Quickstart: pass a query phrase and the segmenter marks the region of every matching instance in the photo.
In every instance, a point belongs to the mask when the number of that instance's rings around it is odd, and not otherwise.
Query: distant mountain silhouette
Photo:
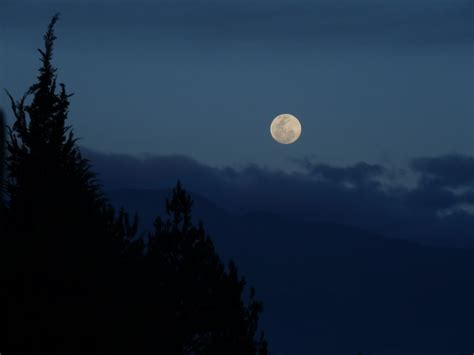
[[[192,194],[195,201],[195,216],[203,220],[220,254],[225,258],[234,258],[251,283],[259,284],[259,293],[265,301],[265,313],[262,319],[267,335],[277,354],[307,354],[304,349],[312,349],[330,352],[364,349],[371,351],[415,351],[445,354],[454,354],[471,351],[474,347],[474,322],[474,252],[461,249],[422,246],[414,242],[388,238],[351,226],[326,223],[303,223],[265,212],[236,216],[230,214],[203,196]],[[155,214],[161,214],[159,201],[168,194],[167,190],[122,190],[107,191],[111,202],[126,206],[131,212],[138,212],[146,229]]]

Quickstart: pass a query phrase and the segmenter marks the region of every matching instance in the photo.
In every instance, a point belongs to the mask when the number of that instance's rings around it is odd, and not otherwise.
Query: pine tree
[[[150,235],[148,249],[148,269],[151,273],[148,279],[153,280],[153,287],[147,294],[154,298],[149,301],[155,308],[149,311],[160,324],[159,331],[162,347],[169,354],[267,354],[266,343],[263,334],[261,339],[255,339],[258,328],[258,318],[263,309],[261,303],[255,299],[255,290],[251,287],[249,300],[247,304],[242,300],[246,282],[239,275],[234,263],[230,262],[228,268],[225,268],[215,250],[212,242],[201,223],[197,227],[192,224],[192,209],[193,201],[178,181],[171,198],[165,202],[168,219],[164,220],[158,217],[155,222],[155,231]]]
[[[5,223],[5,209],[3,196],[4,188],[4,124],[3,112],[0,109],[0,284],[5,285],[5,273],[4,271],[7,266],[6,261],[7,260],[6,253],[6,249],[5,236],[6,232]],[[6,343],[5,335],[7,330],[6,324],[0,322],[0,344]],[[0,304],[4,305],[7,304],[7,298],[6,287],[0,287]],[[0,319],[6,319],[6,312],[3,306],[0,312]]]
[[[117,218],[113,208],[103,195],[87,160],[82,157],[71,127],[66,125],[69,111],[69,95],[64,84],[57,84],[56,68],[52,64],[55,37],[54,29],[59,17],[54,15],[44,36],[44,49],[39,49],[41,64],[37,80],[17,102],[7,91],[15,119],[13,126],[9,127],[6,188],[8,204],[7,213],[8,233],[2,236],[10,257],[7,261],[9,275],[1,275],[8,280],[9,293],[17,295],[16,301],[9,304],[7,320],[12,343],[30,344],[31,348],[22,349],[27,352],[63,353],[72,351],[66,344],[78,343],[83,344],[95,343],[99,326],[108,321],[97,318],[101,307],[105,307],[119,276],[116,270],[117,261],[137,231],[137,219],[130,223],[127,215],[122,211]]]
[[[4,232],[3,228],[4,228],[5,203],[4,198],[4,191],[5,187],[4,180],[5,158],[5,124],[4,120],[3,111],[0,110],[0,232]]]
[[[55,14],[44,37],[44,49],[39,49],[42,65],[39,71],[38,80],[18,102],[9,94],[15,119],[8,143],[9,156],[7,162],[9,174],[9,180],[7,184],[7,192],[9,196],[11,216],[14,220],[17,227],[22,228],[22,232],[55,233],[73,222],[74,216],[63,207],[74,203],[77,210],[88,210],[94,213],[106,207],[93,174],[89,171],[89,163],[80,154],[73,132],[66,124],[68,114],[70,94],[67,93],[63,83],[57,93],[56,70],[52,65],[53,46],[55,38],[54,27],[59,17]],[[30,96],[34,97],[29,105],[25,102]],[[56,231],[50,230],[55,227]]]
[[[267,345],[263,335],[256,339],[262,304],[255,299],[255,290],[251,287],[248,302],[243,300],[246,283],[239,275],[234,263],[224,266],[202,224],[193,226],[191,213],[193,202],[189,194],[178,184],[166,206],[168,220],[155,219],[155,229],[145,246],[144,239],[136,239],[138,220],[136,215],[132,222],[123,208],[117,213],[103,195],[87,160],[82,157],[71,127],[66,125],[70,95],[63,84],[57,85],[56,70],[52,64],[57,14],[52,20],[44,37],[44,48],[39,50],[42,64],[35,84],[17,102],[8,92],[15,120],[8,134],[6,166],[7,231],[1,235],[0,302],[7,304],[0,314],[0,344],[6,353],[63,354],[105,353],[116,354],[212,354],[267,355]]]
[[[56,71],[52,64],[55,37],[54,29],[59,17],[57,13],[52,19],[44,36],[44,49],[38,49],[42,65],[39,70],[38,81],[32,85],[19,101],[15,101],[8,91],[15,120],[9,133],[7,167],[9,173],[6,188],[9,200],[10,220],[20,234],[27,237],[32,233],[60,237],[55,242],[65,247],[71,245],[77,251],[84,247],[90,251],[89,243],[94,242],[94,250],[100,252],[121,250],[136,233],[136,223],[130,223],[123,213],[117,219],[113,208],[103,195],[99,185],[87,159],[83,158],[77,145],[77,141],[70,126],[66,126],[69,110],[69,99],[72,95],[67,93],[65,85],[61,83],[58,90]],[[78,235],[77,241],[64,237],[65,233]],[[116,245],[114,250],[106,238],[113,238]],[[32,96],[31,103],[27,104],[25,100]]]

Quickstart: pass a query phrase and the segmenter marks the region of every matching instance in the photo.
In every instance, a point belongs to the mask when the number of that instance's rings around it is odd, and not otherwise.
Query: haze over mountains
[[[417,187],[400,191],[398,195],[399,205],[392,206],[397,200],[381,182],[371,178],[382,173],[382,167],[360,164],[345,168],[318,166],[331,179],[311,180],[306,173],[271,172],[253,165],[241,171],[228,168],[211,168],[184,157],[151,157],[143,161],[130,157],[87,152],[113,203],[140,214],[143,230],[149,229],[155,216],[164,214],[164,201],[170,191],[162,187],[178,177],[189,187],[195,200],[194,217],[203,221],[222,257],[234,259],[264,302],[263,325],[275,354],[308,354],[307,348],[327,354],[352,354],[360,350],[375,354],[394,352],[421,354],[461,354],[472,350],[474,329],[474,251],[470,248],[457,248],[461,242],[467,247],[469,230],[460,235],[434,234],[432,240],[426,237],[434,227],[422,221],[431,221],[456,231],[450,219],[446,222],[440,214],[431,214],[436,204],[434,199],[420,207],[421,193],[434,184],[455,184],[450,180],[432,177],[432,167]],[[412,208],[398,214],[399,221],[411,214],[413,218],[398,226],[397,231],[413,229],[413,233],[399,236],[414,240],[396,239],[377,230],[382,225],[387,226],[387,220],[380,220],[402,206],[401,197],[405,206]],[[326,204],[332,214],[343,205],[341,222],[334,222],[320,210]],[[467,211],[457,210],[447,218],[463,219],[472,224],[472,218]],[[373,229],[366,219],[357,225],[351,213],[359,217],[374,215]],[[423,246],[413,237],[419,231],[424,232]],[[252,196],[252,206],[244,204],[248,196]],[[417,160],[419,165],[426,167],[428,160]],[[317,203],[310,203],[317,194]]]
[[[234,258],[251,284],[256,285],[258,294],[265,302],[263,324],[277,354],[307,354],[304,349],[312,348],[323,351],[345,351],[349,354],[354,349],[381,351],[397,349],[402,352],[431,350],[446,354],[469,349],[472,345],[474,306],[474,252],[460,249],[421,246],[411,241],[387,239],[362,229],[338,224],[301,222],[262,212],[237,216],[232,216],[202,196],[193,193],[195,204],[195,218],[203,220],[220,254],[226,259]],[[117,206],[126,206],[129,210],[138,212],[144,222],[152,220],[155,214],[164,214],[163,201],[169,194],[169,190],[145,190],[124,189],[108,191],[108,195]]]
[[[295,161],[295,171],[273,170],[253,164],[244,165],[240,169],[228,166],[212,167],[185,156],[171,156],[150,155],[140,158],[124,154],[109,154],[83,149],[85,154],[91,161],[106,189],[128,188],[151,189],[169,189],[180,179],[189,190],[201,195],[233,214],[260,212],[271,213],[292,219],[310,222],[330,222],[354,226],[390,237],[412,240],[431,245],[442,245],[460,247],[474,247],[474,209],[474,158],[463,155],[448,155],[436,157],[421,157],[412,159],[409,166],[404,169],[360,162],[345,166],[322,164],[306,159]]]

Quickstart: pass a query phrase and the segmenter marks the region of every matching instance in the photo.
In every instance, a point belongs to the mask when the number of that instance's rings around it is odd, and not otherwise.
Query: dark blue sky
[[[60,1],[2,0],[0,19],[2,24],[1,83],[17,97],[31,84],[38,66],[36,51],[51,15],[57,10],[63,14],[57,29],[58,38],[55,62],[59,68],[59,77],[75,95],[72,100],[71,120],[84,146],[108,152],[167,154],[185,154],[207,164],[237,166],[250,162],[277,168],[295,167],[289,160],[310,157],[320,162],[346,164],[362,161],[401,166],[413,157],[454,153],[473,154],[474,80],[474,49],[473,2],[464,0],[318,1],[130,1]],[[291,112],[300,118],[304,129],[301,139],[292,146],[277,145],[269,136],[269,125],[273,117],[281,112]],[[6,97],[2,94],[0,104],[7,105]]]
[[[349,349],[351,354],[364,349],[388,349],[398,343],[403,350],[434,348],[444,355],[442,346],[470,351],[473,318],[472,257],[474,221],[474,2],[470,0],[138,0],[0,0],[0,86],[19,98],[34,81],[39,65],[37,49],[52,14],[61,11],[55,57],[59,78],[73,93],[70,118],[82,150],[112,201],[132,213],[140,211],[141,227],[148,228],[161,209],[165,193],[179,178],[195,198],[195,217],[203,219],[221,255],[234,258],[266,304],[263,322],[274,354],[315,354],[315,344],[321,349]],[[291,145],[279,145],[270,138],[269,126],[275,115],[288,111],[300,118],[304,130],[299,141]],[[12,121],[6,95],[0,95],[0,103]]]

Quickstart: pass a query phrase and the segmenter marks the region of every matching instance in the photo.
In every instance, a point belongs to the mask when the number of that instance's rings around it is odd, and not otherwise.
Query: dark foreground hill
[[[204,197],[195,194],[194,216],[203,220],[222,256],[235,259],[251,284],[258,285],[259,295],[266,305],[263,321],[274,354],[308,354],[307,349],[314,349],[314,353],[352,354],[363,349],[366,354],[378,354],[382,352],[429,354],[452,354],[471,353],[474,345],[474,251],[460,249],[427,247],[409,241],[388,239],[354,227],[334,224],[304,223],[265,213],[237,216],[233,216]],[[124,206],[140,215],[144,226],[148,227],[155,216],[164,212],[163,201],[170,191],[162,190],[115,190],[108,193],[113,203]]]

